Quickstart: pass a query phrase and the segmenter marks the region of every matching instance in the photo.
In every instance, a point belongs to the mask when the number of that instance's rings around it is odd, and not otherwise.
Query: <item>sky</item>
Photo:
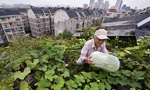
[[[62,5],[60,6],[64,5],[68,5],[78,7],[83,7],[83,4],[89,4],[90,0],[0,0],[0,4],[5,4],[3,3],[8,4],[29,4],[33,6],[53,6]],[[127,4],[125,5],[129,6],[134,9],[136,7],[139,9],[144,9],[142,8],[149,7],[150,5],[150,0],[123,0],[123,4],[121,5]],[[110,5],[110,6],[114,6],[117,0],[106,0],[109,1]],[[96,1],[98,0],[94,0]]]

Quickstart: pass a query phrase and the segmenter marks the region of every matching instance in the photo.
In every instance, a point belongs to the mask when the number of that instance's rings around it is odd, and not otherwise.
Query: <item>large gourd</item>
[[[93,60],[93,63],[95,63],[94,67],[96,67],[100,68],[109,72],[115,72],[119,69],[120,65],[120,62],[116,56],[111,55],[107,54],[97,51],[93,52],[92,52],[90,56],[93,56],[89,59]]]

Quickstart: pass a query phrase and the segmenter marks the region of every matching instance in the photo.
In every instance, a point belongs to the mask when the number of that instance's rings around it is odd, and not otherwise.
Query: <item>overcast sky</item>
[[[8,4],[30,4],[34,6],[42,6],[49,5],[53,6],[62,5],[68,5],[72,6],[81,7],[84,5],[82,4],[89,4],[90,0],[0,0],[0,4],[5,4],[3,3]],[[126,5],[131,7],[132,8],[138,7],[136,8],[141,9],[142,9],[146,7],[150,6],[150,0],[123,0],[123,4],[127,4]],[[106,0],[110,2],[110,6],[114,6],[117,0]],[[96,1],[98,0],[94,0]]]

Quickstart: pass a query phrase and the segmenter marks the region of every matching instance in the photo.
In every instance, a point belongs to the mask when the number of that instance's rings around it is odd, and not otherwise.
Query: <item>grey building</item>
[[[1,27],[2,29],[0,30],[4,30],[1,32],[5,32],[2,34],[5,34],[6,38],[6,40],[4,38],[4,41],[12,42],[11,41],[18,37],[20,37],[20,35],[25,35],[24,25],[22,19],[22,18],[19,11],[17,10],[19,9],[8,9],[2,8],[4,9],[0,9],[0,13],[1,11],[0,16],[0,21]]]

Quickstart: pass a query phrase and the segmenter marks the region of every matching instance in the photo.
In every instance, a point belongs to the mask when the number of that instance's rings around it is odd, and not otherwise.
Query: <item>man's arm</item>
[[[81,51],[80,57],[77,61],[77,65],[82,65],[86,62],[84,61],[87,57],[88,49],[88,43],[86,42]]]
[[[88,55],[89,47],[88,43],[85,43],[85,44],[82,49],[81,52],[80,58],[77,60],[77,65],[82,65],[86,62],[91,65],[94,65],[93,60],[90,60],[91,56],[86,56]]]

